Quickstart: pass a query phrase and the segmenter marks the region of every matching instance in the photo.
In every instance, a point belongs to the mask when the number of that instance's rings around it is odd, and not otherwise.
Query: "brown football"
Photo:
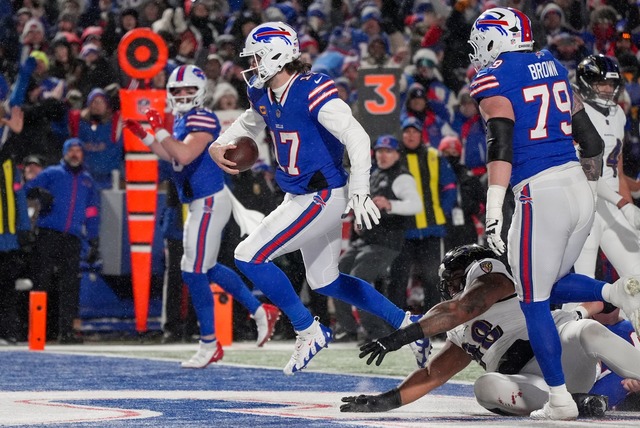
[[[258,148],[256,142],[249,137],[244,136],[239,138],[233,143],[237,147],[234,149],[230,149],[226,151],[224,156],[226,159],[236,163],[235,169],[239,170],[240,172],[244,172],[252,167],[258,158]]]

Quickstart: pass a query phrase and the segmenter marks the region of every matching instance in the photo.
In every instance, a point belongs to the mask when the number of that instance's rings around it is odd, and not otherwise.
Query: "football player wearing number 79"
[[[240,135],[255,138],[266,125],[271,133],[277,161],[276,182],[286,193],[285,199],[235,250],[236,266],[288,316],[297,333],[295,350],[283,373],[290,375],[305,368],[311,359],[332,340],[332,331],[315,319],[297,296],[289,279],[272,261],[276,257],[301,249],[309,286],[319,293],[339,299],[380,317],[396,328],[410,322],[410,317],[379,293],[365,281],[339,272],[338,265],[341,243],[341,217],[347,212],[354,210],[356,228],[370,228],[379,223],[380,213],[369,195],[369,181],[371,165],[370,138],[353,116],[349,106],[339,98],[335,83],[327,75],[309,72],[310,65],[299,60],[300,52],[297,34],[292,28],[282,22],[268,22],[255,27],[247,38],[241,57],[249,57],[252,67],[243,72],[247,84],[251,106],[209,148],[210,155],[223,170],[232,174],[237,172],[223,154]],[[342,167],[345,148],[351,165],[350,174]]]
[[[572,93],[567,71],[547,50],[533,51],[533,41],[530,19],[518,9],[493,7],[479,16],[472,27],[469,42],[472,47],[471,61],[478,72],[470,85],[470,94],[478,101],[481,114],[487,124],[488,168],[489,186],[487,196],[486,232],[488,245],[498,255],[503,254],[507,248],[501,237],[503,203],[507,186],[512,183],[516,205],[508,236],[508,259],[515,279],[521,308],[525,317],[531,345],[550,390],[549,400],[542,409],[532,412],[530,417],[538,419],[576,419],[579,411],[567,390],[561,364],[561,344],[550,310],[549,298],[554,284],[568,273],[578,257],[593,224],[596,183],[602,169],[603,142],[588,116],[580,99]],[[573,139],[580,145],[580,164],[575,152]]]

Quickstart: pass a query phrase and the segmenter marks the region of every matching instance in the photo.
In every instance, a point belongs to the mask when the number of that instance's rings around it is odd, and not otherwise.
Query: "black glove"
[[[100,258],[99,249],[99,238],[94,238],[89,240],[89,249],[86,256],[86,261],[88,264],[92,264],[96,263],[99,259]]]
[[[347,403],[340,406],[340,412],[385,412],[399,407],[402,405],[399,390],[395,388],[387,392],[379,395],[364,395],[343,397],[342,402]]]
[[[360,351],[359,358],[363,358],[370,355],[366,363],[370,365],[377,356],[376,366],[379,366],[387,353],[395,351],[405,345],[424,338],[422,329],[419,323],[414,323],[406,327],[398,330],[386,336],[371,342],[366,343],[360,347]]]
[[[48,214],[51,210],[53,206],[54,198],[52,194],[47,190],[43,188],[38,187],[32,189],[27,193],[27,197],[31,199],[38,199],[40,206],[40,214],[44,215]]]
[[[17,233],[17,239],[21,250],[26,253],[30,253],[33,249],[34,244],[36,239],[35,233],[31,230],[19,230]]]

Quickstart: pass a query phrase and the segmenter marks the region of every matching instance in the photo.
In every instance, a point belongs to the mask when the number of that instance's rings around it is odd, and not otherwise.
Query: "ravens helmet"
[[[607,108],[615,106],[623,87],[623,81],[618,64],[611,58],[600,54],[598,55],[591,55],[582,60],[577,67],[576,74],[577,87],[579,92],[587,101],[591,101],[600,107]]]
[[[494,258],[495,255],[491,249],[475,244],[469,244],[456,247],[447,252],[442,260],[439,269],[439,278],[440,276],[439,290],[444,300],[449,300],[464,289],[466,280],[467,271],[472,262],[486,258]]]

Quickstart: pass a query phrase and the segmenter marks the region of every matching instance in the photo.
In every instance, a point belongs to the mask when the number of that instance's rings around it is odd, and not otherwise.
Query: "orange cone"
[[[29,350],[36,351],[40,351],[44,350],[46,341],[46,326],[47,304],[47,293],[43,291],[30,291],[29,308],[29,329],[28,334]]]

